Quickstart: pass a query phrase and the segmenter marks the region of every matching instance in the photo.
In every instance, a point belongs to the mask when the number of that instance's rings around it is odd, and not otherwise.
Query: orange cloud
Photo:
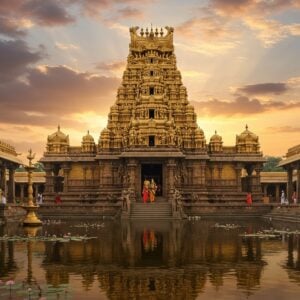
[[[292,133],[297,132],[295,133],[300,133],[300,127],[286,126],[281,126],[279,127],[268,127],[266,128],[267,132],[274,133]]]
[[[87,110],[99,112],[108,111],[109,107],[114,101],[117,88],[120,82],[119,78],[99,76],[95,74],[85,72],[85,73],[76,72],[63,66],[53,67],[46,66],[44,70],[36,69],[28,69],[27,82],[17,81],[13,81],[4,85],[0,85],[0,95],[2,107],[0,114],[0,118],[2,122],[17,124],[45,125],[58,124],[63,118],[67,114],[78,112],[83,112]],[[66,122],[71,126],[76,126],[76,119]]]

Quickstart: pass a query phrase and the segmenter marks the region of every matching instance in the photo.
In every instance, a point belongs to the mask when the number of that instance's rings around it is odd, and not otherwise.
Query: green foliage
[[[33,171],[38,172],[44,172],[44,167],[42,163],[38,162],[36,162],[35,164],[34,162],[34,167],[37,168]]]
[[[33,164],[35,168],[34,172],[44,172],[44,167],[42,163],[38,162],[37,162]],[[26,172],[26,168],[25,170],[24,166],[21,165],[20,167],[16,169],[16,172]]]
[[[266,156],[265,159],[267,160],[263,167],[263,171],[266,172],[281,172],[285,171],[282,167],[278,167],[279,162],[283,159],[280,157]]]

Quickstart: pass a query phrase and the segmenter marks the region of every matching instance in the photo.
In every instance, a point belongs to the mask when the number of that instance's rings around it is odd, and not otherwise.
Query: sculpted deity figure
[[[149,192],[150,202],[154,202],[155,200],[155,195],[157,190],[157,186],[153,178],[151,180]]]

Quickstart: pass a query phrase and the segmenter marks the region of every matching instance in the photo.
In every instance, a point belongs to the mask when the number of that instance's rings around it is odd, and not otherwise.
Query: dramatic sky
[[[89,130],[97,142],[100,132],[106,124],[110,106],[114,104],[128,52],[129,26],[152,27],[174,26],[174,40],[178,67],[182,74],[184,84],[188,90],[189,99],[195,107],[198,117],[198,125],[203,128],[207,141],[216,130],[223,137],[224,145],[234,145],[236,134],[242,133],[247,123],[250,130],[259,135],[262,151],[267,155],[283,156],[289,147],[300,144],[300,0],[161,0],[0,0],[0,138],[14,145],[18,152],[25,153],[31,146],[39,158],[45,148],[47,136],[55,131],[59,123],[63,132],[69,134],[71,145],[80,145],[82,136]]]

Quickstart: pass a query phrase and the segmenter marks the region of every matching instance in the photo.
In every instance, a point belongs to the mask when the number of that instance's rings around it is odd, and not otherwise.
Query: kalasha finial
[[[58,124],[58,131],[60,131],[60,124]]]
[[[161,28],[160,33],[160,34],[162,38],[164,31],[163,33],[163,28]]]
[[[32,161],[35,157],[35,153],[32,153],[32,149],[29,149],[28,153],[29,152],[28,156],[27,154],[27,158],[29,161],[29,166],[32,166]]]
[[[143,38],[144,32],[143,27],[142,29],[141,27],[140,34]]]
[[[246,130],[248,130],[248,125],[246,123],[246,127],[245,125]]]

